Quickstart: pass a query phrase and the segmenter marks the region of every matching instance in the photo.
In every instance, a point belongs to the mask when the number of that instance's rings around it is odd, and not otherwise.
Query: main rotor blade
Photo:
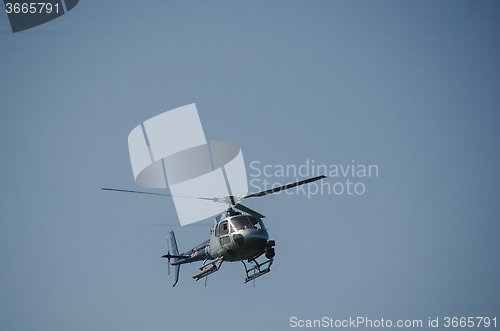
[[[235,208],[245,212],[249,214],[258,218],[265,218],[265,216],[243,205],[239,203],[234,206]]]
[[[195,197],[181,196],[165,194],[155,193],[138,191],[126,190],[110,188],[102,188],[102,190],[111,191],[123,192],[132,193],[146,194],[151,195],[166,196],[173,197],[188,198],[195,199],[208,200],[216,202],[219,202],[217,198],[213,198]]]
[[[181,227],[180,223],[175,224],[165,223],[160,223],[158,224],[148,224],[148,226],[163,227],[171,227],[169,228],[176,227]],[[192,223],[184,226],[187,227],[204,227],[206,228],[211,226],[213,224],[203,223]]]
[[[293,183],[288,184],[280,187],[271,189],[264,191],[259,192],[244,196],[239,199],[240,201],[247,198],[254,197],[259,197],[263,196],[277,192],[295,187],[301,185],[313,182],[327,177],[323,175],[311,178],[301,181]]]

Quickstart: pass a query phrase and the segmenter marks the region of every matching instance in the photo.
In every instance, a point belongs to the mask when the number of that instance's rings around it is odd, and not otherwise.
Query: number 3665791
[[[13,13],[17,14],[20,13],[27,14],[46,13],[50,14],[54,10],[57,14],[59,7],[57,2],[54,6],[52,3],[13,3],[15,4],[10,3],[6,3],[6,11],[8,14]]]

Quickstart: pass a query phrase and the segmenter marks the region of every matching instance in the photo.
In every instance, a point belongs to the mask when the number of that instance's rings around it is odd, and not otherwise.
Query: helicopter
[[[269,235],[262,220],[265,216],[239,203],[242,200],[253,197],[260,197],[326,178],[326,176],[321,175],[279,187],[243,196],[226,196],[222,198],[194,198],[197,199],[210,200],[228,205],[226,211],[214,218],[214,222],[209,239],[199,245],[184,253],[179,252],[174,232],[172,229],[167,237],[172,249],[172,253],[169,252],[161,257],[168,259],[168,273],[171,278],[171,266],[174,266],[174,287],[178,283],[180,266],[184,264],[203,261],[198,272],[191,277],[197,281],[205,277],[205,287],[207,276],[219,270],[223,262],[229,262],[242,261],[246,273],[245,284],[269,272],[275,256],[275,240],[269,240]],[[102,188],[102,190],[167,196],[173,195],[109,188]],[[263,254],[267,260],[261,262],[257,261]]]

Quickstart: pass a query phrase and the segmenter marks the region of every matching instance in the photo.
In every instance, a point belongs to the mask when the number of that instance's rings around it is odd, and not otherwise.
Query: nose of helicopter
[[[269,237],[267,231],[263,230],[254,230],[246,229],[248,230],[243,230],[233,235],[233,239],[236,244],[240,246],[244,246],[248,249],[257,248],[261,248],[267,241]]]

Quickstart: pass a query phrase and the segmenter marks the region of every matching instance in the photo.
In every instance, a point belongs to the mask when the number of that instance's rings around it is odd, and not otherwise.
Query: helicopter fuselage
[[[244,215],[238,212],[229,211],[219,216],[214,219],[214,225],[211,230],[210,239],[199,245],[189,251],[181,254],[187,258],[179,259],[170,264],[174,265],[184,264],[202,260],[214,260],[218,259],[229,262],[246,260],[254,258],[265,252],[268,247],[268,243],[269,235],[261,219],[250,215]]]
[[[237,215],[225,217],[219,221],[215,220],[209,243],[208,250],[209,255],[212,259],[216,259],[220,257],[225,261],[238,261],[250,259],[264,252],[269,236],[267,231],[262,221],[256,217],[233,212]]]

